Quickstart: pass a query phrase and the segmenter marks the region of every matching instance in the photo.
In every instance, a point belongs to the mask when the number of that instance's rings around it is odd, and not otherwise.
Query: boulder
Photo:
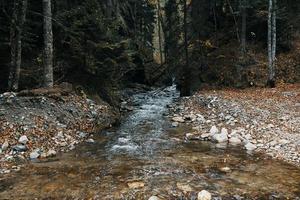
[[[13,146],[13,149],[18,152],[22,152],[27,151],[27,147],[24,145],[18,144],[20,145],[17,145]]]
[[[211,193],[207,192],[209,191],[203,190],[202,191],[198,193],[198,195],[197,200],[211,200],[212,198],[212,197]]]

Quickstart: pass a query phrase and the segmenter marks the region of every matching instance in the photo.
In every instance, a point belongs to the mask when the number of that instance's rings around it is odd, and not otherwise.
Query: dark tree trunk
[[[25,23],[27,6],[27,0],[16,0],[14,3],[14,7],[11,26],[10,37],[11,56],[10,71],[8,82],[8,90],[11,91],[17,91],[19,88],[19,82],[21,65],[22,51],[22,34],[24,23]]]
[[[43,59],[44,65],[44,87],[53,87],[53,41],[52,22],[52,21],[51,0],[43,0],[43,4],[44,24],[44,61]]]
[[[187,0],[183,0],[184,6],[184,37],[185,55],[185,66],[184,66],[182,82],[180,89],[181,89],[180,94],[182,96],[190,96],[191,94],[191,73],[189,64],[189,60],[188,43],[188,32],[187,13]]]
[[[246,8],[247,4],[247,0],[242,0],[241,10],[242,18],[242,23],[241,40],[241,48],[243,56],[245,57],[246,51],[246,39],[247,23],[247,10]]]

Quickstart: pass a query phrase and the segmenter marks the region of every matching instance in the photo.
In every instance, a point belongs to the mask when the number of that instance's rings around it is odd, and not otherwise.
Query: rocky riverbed
[[[117,113],[106,103],[102,101],[97,103],[83,95],[77,95],[72,89],[64,87],[57,87],[50,91],[41,89],[39,90],[25,91],[18,93],[5,93],[0,95],[0,173],[10,173],[8,172],[19,170],[21,165],[29,161],[27,160],[47,159],[54,156],[60,152],[65,152],[74,149],[76,145],[83,141],[93,143],[93,133],[109,126],[117,120]]]
[[[207,90],[197,93],[191,97],[181,99],[176,105],[169,107],[172,112],[171,118],[175,127],[185,124],[192,126],[193,131],[184,135],[185,139],[190,140],[207,140],[215,142],[220,146],[233,145],[240,145],[250,152],[262,152],[274,158],[286,161],[294,164],[300,167],[300,84],[295,85],[284,85],[274,89],[257,89],[235,90],[231,89],[215,90]]]

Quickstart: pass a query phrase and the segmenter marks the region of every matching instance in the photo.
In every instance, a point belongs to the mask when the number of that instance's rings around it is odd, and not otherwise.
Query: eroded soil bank
[[[20,169],[20,165],[27,163],[28,160],[45,159],[54,156],[60,152],[65,152],[74,149],[76,145],[83,141],[89,142],[93,142],[92,134],[110,126],[118,119],[118,113],[104,101],[95,102],[84,95],[77,95],[70,84],[64,84],[51,89],[39,89],[17,93],[5,93],[0,95],[0,167],[0,173],[7,173]]]

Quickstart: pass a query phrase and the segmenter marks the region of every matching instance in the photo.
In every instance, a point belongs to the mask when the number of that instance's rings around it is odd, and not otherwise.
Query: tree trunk
[[[183,72],[182,84],[180,88],[181,88],[180,95],[183,96],[190,96],[191,94],[191,85],[190,87],[191,81],[191,73],[189,64],[189,60],[188,43],[188,32],[187,13],[187,0],[185,0],[183,1],[184,5],[184,37],[185,55],[185,61],[186,61]]]
[[[8,82],[8,90],[11,91],[17,91],[19,88],[19,81],[21,65],[22,51],[22,34],[24,23],[25,23],[27,7],[27,0],[16,0],[14,3],[14,7],[11,26],[10,37],[11,56],[10,71]]]
[[[241,41],[241,48],[243,57],[245,57],[246,51],[246,39],[247,23],[247,10],[246,8],[247,4],[247,0],[242,0],[242,5],[240,6],[242,6],[241,10],[242,14],[242,24]]]
[[[275,69],[276,49],[276,0],[269,0],[268,27],[268,71],[268,78],[267,85],[270,87],[275,87]]]
[[[160,65],[163,65],[163,51],[162,47],[163,49],[162,44],[162,29],[161,31],[162,27],[161,29],[162,25],[161,12],[160,0],[157,0],[157,4],[158,8],[157,6],[158,10],[157,8],[158,24],[158,30],[159,44],[160,60]]]
[[[53,41],[52,22],[52,21],[51,0],[43,0],[43,4],[44,24],[44,61],[43,59],[44,65],[44,87],[53,87]]]

